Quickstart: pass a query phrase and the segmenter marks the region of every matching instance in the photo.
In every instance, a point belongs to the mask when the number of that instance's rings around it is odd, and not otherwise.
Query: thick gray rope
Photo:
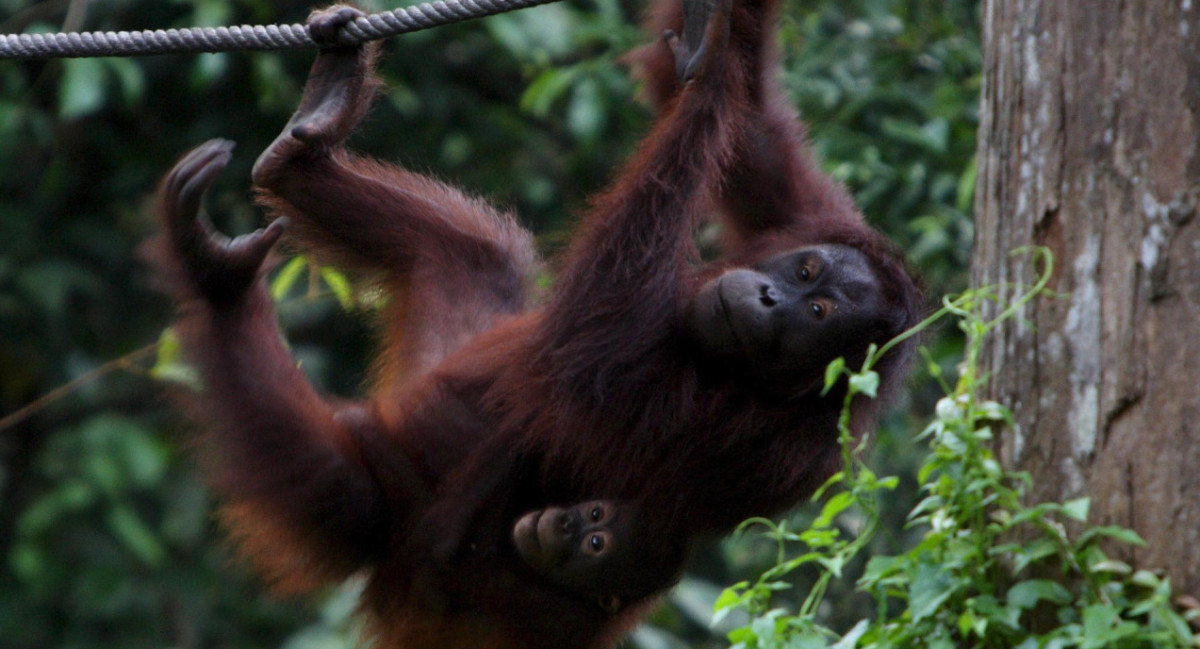
[[[0,59],[31,59],[69,57],[93,57],[256,50],[296,49],[318,47],[303,24],[285,25],[247,25],[230,27],[108,32],[0,35]],[[368,41],[553,2],[558,0],[440,0],[360,17],[339,29],[336,45],[354,45]]]

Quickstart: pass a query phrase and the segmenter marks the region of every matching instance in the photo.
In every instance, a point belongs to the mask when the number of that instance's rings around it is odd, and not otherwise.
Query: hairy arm
[[[514,421],[541,416],[563,405],[557,400],[585,401],[615,390],[638,390],[637,369],[661,365],[645,361],[649,354],[662,353],[685,297],[693,218],[720,177],[745,106],[741,70],[727,64],[728,2],[723,0],[710,19],[704,11],[699,14],[701,29],[685,30],[684,40],[673,42],[678,69],[690,76],[678,101],[661,116],[650,135],[608,192],[600,197],[572,243],[549,304],[543,310],[525,344],[528,356],[505,403],[516,410]],[[436,560],[447,561],[459,555],[480,528],[497,529],[494,514],[520,515],[509,510],[525,480],[541,485],[544,457],[535,456],[544,450],[527,444],[527,427],[516,423],[475,448],[447,482],[457,486],[442,496],[418,529],[419,544],[429,546]],[[597,408],[610,418],[628,414]],[[514,521],[509,517],[501,527],[508,531]],[[694,40],[696,30],[703,36],[703,46]]]
[[[808,150],[803,125],[779,87],[778,49],[773,25],[779,18],[779,0],[750,0],[736,4],[732,12],[730,48],[747,73],[748,95],[753,115],[734,144],[735,152],[719,194],[727,251],[734,257],[749,256],[769,238],[782,234],[792,241],[802,240],[808,230],[857,232],[863,222],[854,201],[844,187],[822,172]],[[681,90],[674,75],[674,58],[668,48],[656,44],[643,47],[629,54],[629,60],[637,65],[645,82],[645,95],[662,111]],[[646,18],[651,32],[679,28],[684,19],[673,0],[654,0]]]
[[[553,383],[578,392],[607,391],[607,383],[628,379],[630,368],[646,367],[645,355],[657,352],[673,326],[687,289],[689,260],[693,257],[692,222],[723,175],[735,142],[746,124],[745,72],[728,53],[730,0],[721,0],[713,10],[702,0],[688,0],[697,9],[681,40],[671,40],[676,69],[687,77],[678,98],[663,114],[609,191],[599,197],[572,244],[547,311],[538,346]],[[704,40],[694,41],[698,31]]]

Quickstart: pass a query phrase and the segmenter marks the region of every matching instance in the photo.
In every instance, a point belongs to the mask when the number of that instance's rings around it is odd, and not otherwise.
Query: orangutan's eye
[[[599,534],[594,534],[588,539],[589,548],[595,553],[599,554],[605,549],[606,543],[604,537]]]

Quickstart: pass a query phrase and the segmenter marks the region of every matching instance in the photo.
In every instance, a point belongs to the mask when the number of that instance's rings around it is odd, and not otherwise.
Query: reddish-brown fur
[[[692,164],[705,169],[724,167],[716,189],[724,228],[726,256],[697,270],[687,262],[694,257],[686,216],[698,205],[678,213],[653,200],[673,201],[668,190],[639,197],[630,184],[677,187],[676,181],[638,172],[623,175],[613,190],[600,198],[568,253],[554,294],[532,334],[516,352],[489,397],[506,416],[503,429],[530,452],[544,456],[544,478],[556,485],[570,484],[575,493],[648,501],[642,508],[668,519],[672,534],[684,536],[726,531],[748,516],[775,514],[797,503],[836,470],[839,459],[835,427],[841,399],[836,391],[823,399],[813,392],[789,401],[765,398],[700,364],[680,334],[681,306],[700,282],[730,267],[744,266],[783,251],[817,243],[845,244],[860,249],[871,259],[892,311],[893,335],[916,323],[922,308],[920,293],[894,244],[866,225],[846,190],[820,171],[804,144],[802,127],[777,86],[774,41],[768,27],[776,22],[777,1],[749,0],[733,7],[731,45],[749,84],[746,111],[728,124],[732,154],[724,164],[713,158],[730,152],[717,150]],[[668,112],[679,90],[674,60],[665,46],[651,44],[628,57],[642,67],[650,100]],[[912,349],[904,344],[878,365],[886,394],[893,392]],[[679,5],[666,0],[654,4],[650,17],[651,30],[680,29]],[[859,432],[873,424],[879,402],[862,399],[855,404],[852,425]],[[839,350],[852,365],[861,361],[868,340],[860,348]],[[464,494],[480,508],[495,494]],[[437,506],[458,516],[464,506],[451,500]],[[460,479],[468,485],[487,470],[481,469]]]
[[[919,295],[892,246],[865,224],[844,190],[819,172],[803,146],[798,124],[776,89],[770,31],[777,0],[752,0],[733,7],[729,47],[713,47],[697,78],[681,89],[672,54],[660,43],[638,53],[662,117],[612,187],[597,199],[565,257],[549,302],[531,309],[528,286],[536,263],[529,238],[510,218],[433,180],[348,154],[340,145],[367,108],[373,89],[368,50],[325,50],[308,82],[327,91],[304,95],[297,140],[290,124],[254,171],[265,204],[290,221],[289,233],[324,259],[375,277],[389,296],[376,386],[367,402],[334,405],[321,399],[302,377],[279,337],[259,268],[214,294],[196,289],[197,275],[213,274],[188,263],[193,241],[175,233],[188,208],[168,176],[158,207],[167,231],[153,255],[182,307],[178,332],[208,389],[196,415],[211,429],[212,481],[227,499],[226,518],[251,558],[285,591],[298,591],[370,567],[364,604],[381,647],[588,647],[609,645],[645,608],[637,605],[614,617],[534,576],[514,555],[508,535],[517,514],[526,509],[603,497],[633,503],[642,519],[637,562],[617,572],[651,590],[668,586],[686,542],[700,534],[725,532],[747,516],[775,514],[804,498],[836,468],[838,395],[783,400],[760,394],[699,358],[680,326],[684,307],[700,282],[724,270],[810,243],[848,243],[869,255],[894,312],[894,334],[917,318]],[[724,219],[726,256],[708,267],[696,267],[691,226],[716,196]],[[880,368],[888,385],[896,383],[907,351],[901,350]],[[677,12],[663,4],[650,24],[679,30]],[[867,427],[877,406],[857,403],[854,426]],[[859,348],[838,351],[861,359]],[[358,70],[348,83],[338,74]]]

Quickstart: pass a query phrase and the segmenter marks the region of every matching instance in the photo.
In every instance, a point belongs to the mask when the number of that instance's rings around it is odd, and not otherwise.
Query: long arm
[[[733,7],[730,45],[749,73],[748,94],[754,114],[734,145],[735,153],[719,195],[725,227],[727,252],[736,259],[763,243],[761,239],[783,233],[792,241],[801,240],[817,221],[827,233],[831,223],[845,223],[847,231],[857,230],[862,220],[851,196],[841,185],[823,173],[808,151],[803,126],[779,87],[775,31],[771,27],[778,18],[779,0],[749,0]],[[628,58],[639,66],[645,82],[645,94],[661,111],[681,90],[674,73],[674,58],[668,48],[655,43],[634,51]],[[676,1],[654,0],[646,22],[652,32],[678,28],[684,22]]]
[[[276,215],[290,218],[289,236],[323,260],[378,278],[389,295],[385,349],[381,361],[382,392],[393,393],[404,380],[437,364],[471,336],[491,326],[498,315],[516,313],[525,308],[537,260],[530,235],[510,216],[435,180],[349,153],[343,144],[367,110],[379,83],[372,70],[376,47],[324,49],[314,62],[299,109],[255,165],[254,178],[262,201]],[[327,31],[357,14],[344,6],[315,12],[309,23]]]
[[[536,341],[553,385],[579,393],[606,393],[613,383],[633,379],[632,368],[654,365],[643,362],[647,354],[662,352],[664,338],[670,335],[687,289],[689,261],[693,253],[691,224],[722,175],[738,135],[745,125],[745,70],[726,48],[729,36],[729,0],[721,0],[707,21],[707,29],[684,28],[684,40],[673,42],[677,69],[692,76],[608,192],[599,198],[570,249],[545,317],[541,340]],[[692,17],[703,26],[708,17],[703,0],[690,0],[699,10]],[[698,30],[704,35],[704,43],[688,42]]]
[[[664,115],[610,191],[600,198],[572,245],[553,296],[525,348],[531,356],[518,374],[514,393],[504,396],[513,422],[554,415],[555,399],[588,399],[617,390],[638,392],[637,368],[656,365],[642,362],[647,354],[662,353],[685,294],[687,255],[691,250],[691,219],[720,173],[744,107],[743,73],[726,55],[729,1],[722,0],[709,19],[705,8],[699,15],[704,46],[693,41],[695,26],[674,48],[680,69],[693,76],[675,105]],[[522,442],[531,434],[523,425],[510,425],[492,439],[476,447],[446,482],[461,486],[434,505],[416,533],[420,544],[429,546],[438,560],[448,560],[461,551],[472,530],[498,509],[494,504],[512,502],[520,474],[535,481],[546,477],[518,465],[536,466],[544,460]],[[610,418],[629,415],[613,409],[587,408]],[[535,404],[538,411],[520,412]],[[582,433],[573,430],[563,438]]]
[[[346,575],[367,564],[383,549],[387,523],[380,490],[352,436],[368,434],[369,422],[353,421],[353,432],[332,407],[318,397],[285,349],[262,276],[262,262],[285,225],[278,221],[268,229],[230,240],[212,231],[198,212],[202,193],[230,158],[231,143],[215,140],[198,147],[181,160],[163,181],[157,204],[163,233],[151,243],[150,256],[181,312],[176,328],[187,356],[199,372],[205,392],[190,404],[193,416],[205,425],[209,477],[227,502],[223,514],[244,551],[282,591],[302,590]]]

